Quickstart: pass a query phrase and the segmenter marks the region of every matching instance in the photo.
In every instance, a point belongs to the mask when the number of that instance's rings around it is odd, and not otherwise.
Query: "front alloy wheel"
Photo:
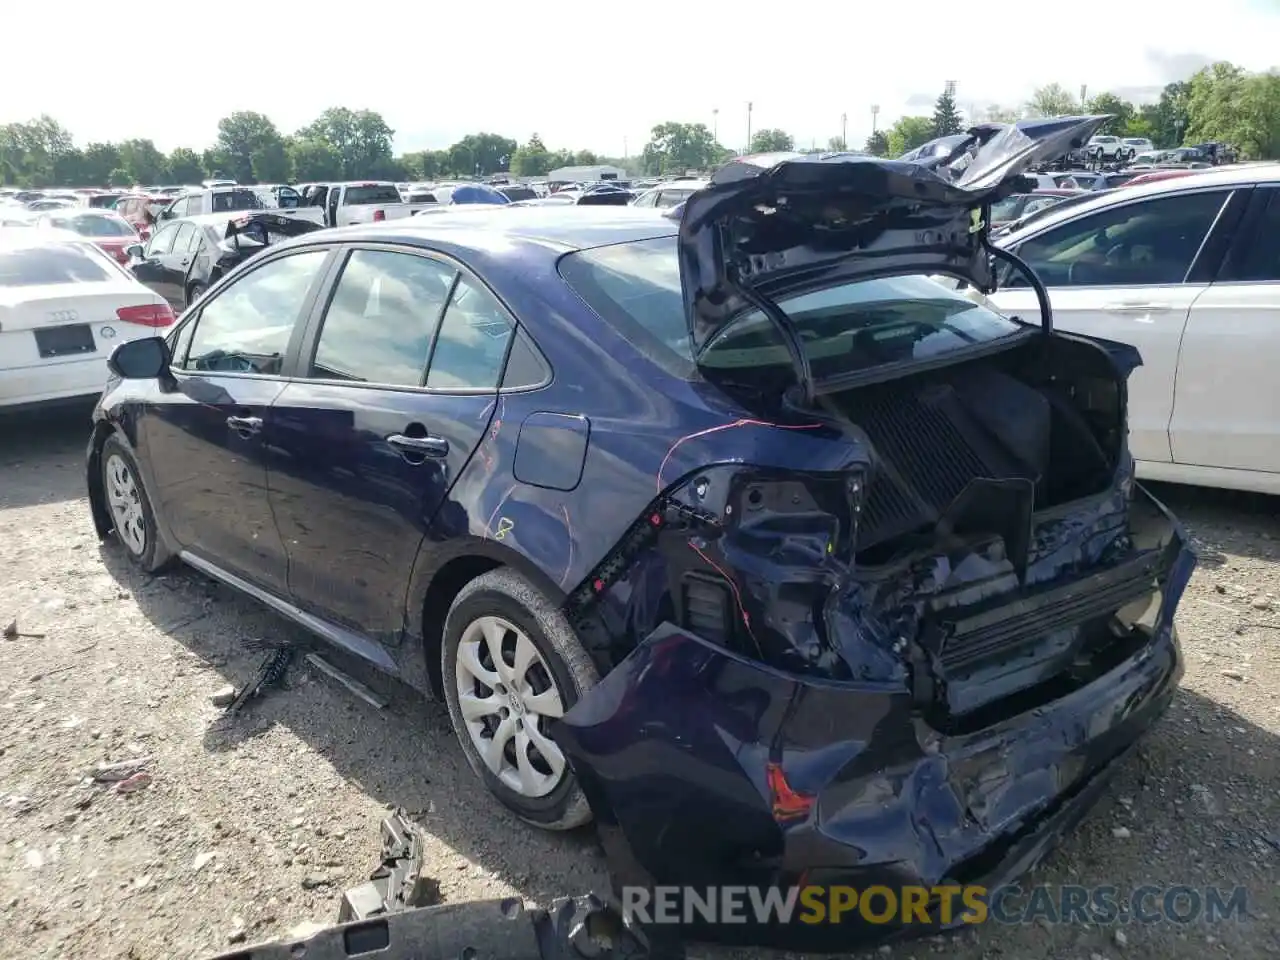
[[[148,545],[147,526],[139,485],[131,466],[121,454],[112,452],[105,460],[104,475],[107,499],[118,537],[133,557],[140,558],[145,554]]]
[[[488,770],[515,794],[527,798],[547,797],[559,784],[566,767],[565,756],[547,733],[547,723],[564,715],[563,700],[550,671],[531,640],[516,626],[496,616],[481,616],[464,630],[459,642],[455,670],[459,706],[468,735]]]

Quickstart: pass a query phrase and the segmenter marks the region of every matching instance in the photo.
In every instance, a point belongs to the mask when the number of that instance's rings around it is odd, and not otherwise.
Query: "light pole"
[[[841,146],[842,151],[848,151],[847,136],[847,113],[842,113],[841,120],[842,127]]]
[[[880,105],[871,105],[872,127],[872,135],[874,136],[877,131],[877,120],[880,109]]]
[[[718,108],[713,108],[712,112],[713,116],[713,141],[718,142],[718,115],[719,111]]]
[[[747,102],[747,144],[743,154],[747,154],[751,153],[752,117],[753,102]]]

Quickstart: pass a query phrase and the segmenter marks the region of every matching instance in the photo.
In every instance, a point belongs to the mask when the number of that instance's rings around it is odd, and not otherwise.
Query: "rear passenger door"
[[[1280,357],[1280,186],[1257,187],[1216,280],[1192,305],[1181,349],[1171,433],[1173,460],[1180,464],[1229,469],[1280,473],[1280,378],[1277,374],[1277,361]]]
[[[303,344],[297,373],[272,407],[272,458],[268,474],[272,504],[289,557],[289,587],[295,602],[302,608],[387,645],[398,641],[412,566],[427,527],[479,443],[494,414],[495,399],[514,327],[511,317],[482,283],[452,262],[417,249],[377,246],[350,247],[327,302],[321,306]]]

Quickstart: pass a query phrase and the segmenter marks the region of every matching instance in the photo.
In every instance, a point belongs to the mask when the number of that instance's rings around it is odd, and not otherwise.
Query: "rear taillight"
[[[386,217],[385,210],[379,209],[374,211],[372,220],[375,222],[385,221]]]
[[[166,327],[174,323],[175,317],[171,307],[167,304],[152,304],[122,307],[117,310],[117,316],[120,321],[155,328]]]

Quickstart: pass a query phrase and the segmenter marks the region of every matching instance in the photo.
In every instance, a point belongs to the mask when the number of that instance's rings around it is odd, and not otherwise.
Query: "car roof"
[[[64,215],[79,216],[102,217],[108,218],[122,219],[119,213],[111,209],[88,207],[77,207],[70,208],[63,208],[71,212]],[[48,211],[43,215],[51,215],[57,213],[61,213],[61,211]]]
[[[1038,233],[1055,225],[1119,203],[1124,203],[1148,197],[1180,193],[1201,188],[1250,186],[1261,183],[1280,182],[1280,163],[1232,166],[1206,169],[1178,177],[1173,177],[1136,185],[1129,184],[1120,190],[1101,192],[1096,200],[1073,204],[1064,210],[1051,213],[1024,229]],[[1016,242],[1023,234],[1021,230],[1001,238],[1001,244]]]
[[[420,216],[329,230],[307,235],[308,239],[387,242],[439,241],[460,249],[493,250],[517,241],[566,252],[677,234],[678,225],[652,209],[617,206],[591,206],[569,205],[514,207],[510,205],[474,205],[469,208],[448,208]]]

